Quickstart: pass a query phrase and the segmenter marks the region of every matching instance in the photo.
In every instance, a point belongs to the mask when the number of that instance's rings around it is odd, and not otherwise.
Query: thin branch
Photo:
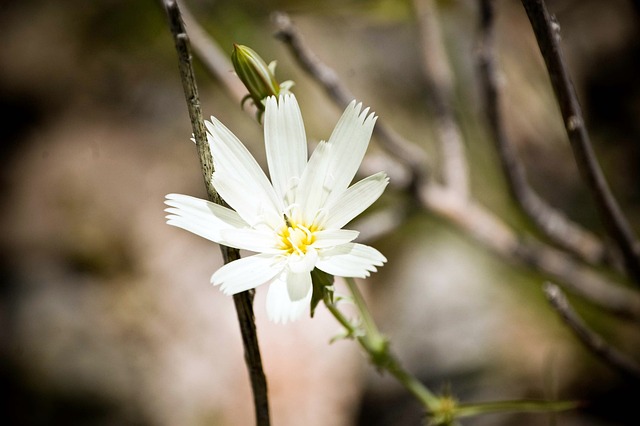
[[[624,374],[632,375],[635,379],[640,379],[640,365],[630,358],[625,355],[609,344],[599,335],[589,328],[587,325],[572,308],[567,299],[558,286],[551,283],[545,283],[543,290],[549,302],[565,323],[579,339],[586,348],[593,353],[598,356],[606,363]]]
[[[213,161],[208,145],[195,77],[189,43],[189,39],[185,29],[177,2],[174,0],[164,0],[164,4],[169,19],[170,29],[172,33],[178,57],[180,74],[194,137],[200,161],[203,178],[209,199],[214,202],[220,204],[222,201],[211,183],[211,177],[214,170]]]
[[[331,99],[342,108],[346,107],[355,97],[340,81],[335,71],[321,61],[307,46],[302,36],[288,15],[282,12],[273,13],[273,21],[277,29],[276,37],[285,43],[302,68],[321,84]],[[401,159],[409,168],[414,178],[419,179],[425,176],[426,157],[424,152],[403,138],[394,130],[384,124],[383,120],[378,119],[374,132],[383,149]]]
[[[565,126],[571,144],[578,168],[597,206],[600,215],[607,231],[620,250],[628,274],[636,283],[640,285],[640,257],[637,250],[638,244],[632,229],[622,212],[610,189],[593,151],[580,106],[564,60],[560,46],[560,28],[558,23],[550,16],[543,0],[521,0],[530,21],[547,68],[556,97],[559,103]]]
[[[454,82],[444,44],[437,7],[434,0],[414,0],[414,6],[417,16],[421,38],[421,49],[426,89],[429,93],[430,103],[435,117],[436,133],[442,150],[443,170],[443,178],[444,184],[459,193],[461,197],[467,198],[469,190],[469,184],[468,169],[462,135],[458,125],[453,106],[454,96]]]
[[[505,131],[500,103],[500,95],[495,60],[495,15],[494,0],[481,0],[480,8],[479,45],[477,59],[484,104],[490,131],[492,135],[510,193],[523,213],[555,244],[593,264],[603,263],[608,254],[605,247],[597,237],[569,219],[559,211],[547,204],[529,185],[525,169]]]
[[[178,56],[180,73],[186,100],[204,180],[209,200],[219,204],[223,204],[222,200],[211,183],[211,178],[213,171],[213,161],[208,145],[192,62],[189,41],[177,2],[173,0],[164,0],[163,4],[167,13]],[[253,294],[250,290],[234,295],[234,301],[241,331],[247,365],[253,390],[256,419],[256,424],[260,426],[268,426],[270,422],[266,378],[263,371],[252,306]],[[223,246],[220,246],[225,264],[240,258],[238,250]]]
[[[472,200],[461,198],[459,194],[431,180],[413,180],[400,189],[409,190],[421,207],[447,220],[478,241],[485,247],[504,258],[537,270],[562,283],[567,289],[618,316],[631,319],[640,320],[640,294],[627,288],[620,286],[574,260],[563,252],[536,241],[522,241],[510,227],[493,214]],[[304,45],[292,42],[289,46],[296,59],[306,61],[300,64],[325,90],[336,104],[342,105],[342,100],[333,87],[341,88],[338,92],[346,91],[333,70],[331,80],[323,77],[326,66]],[[396,150],[387,150],[388,155],[408,167],[415,167],[415,161],[408,164],[403,154]],[[299,40],[299,35],[296,29],[292,34],[295,39]]]
[[[434,184],[421,186],[417,191],[420,205],[425,209],[445,219],[460,229],[464,234],[473,238],[483,246],[501,257],[516,264],[525,266],[561,283],[564,288],[613,314],[622,318],[640,321],[640,293],[629,288],[618,285],[559,250],[533,239],[523,240],[505,223],[491,212],[473,200],[463,203],[446,189]]]

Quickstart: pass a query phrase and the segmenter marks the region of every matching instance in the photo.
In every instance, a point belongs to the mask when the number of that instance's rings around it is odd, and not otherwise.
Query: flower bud
[[[243,45],[234,44],[234,49],[231,56],[232,62],[236,73],[245,86],[249,90],[249,94],[242,100],[242,105],[246,100],[251,99],[260,112],[264,112],[264,102],[268,96],[277,96],[282,93],[286,93],[293,83],[289,81],[279,84],[275,77],[275,61],[268,65],[265,62],[253,49]]]

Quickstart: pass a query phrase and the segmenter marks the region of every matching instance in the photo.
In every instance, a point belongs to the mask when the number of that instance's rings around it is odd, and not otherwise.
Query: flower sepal
[[[316,268],[311,271],[312,287],[312,293],[310,309],[310,316],[313,318],[317,305],[323,300],[326,293],[332,303],[334,292],[333,288],[334,280],[334,276],[324,272]]]

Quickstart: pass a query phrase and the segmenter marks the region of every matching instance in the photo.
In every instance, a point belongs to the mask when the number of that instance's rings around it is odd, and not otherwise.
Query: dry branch
[[[438,185],[422,185],[419,191],[420,203],[425,209],[447,220],[487,249],[507,260],[516,264],[525,266],[561,283],[564,288],[592,303],[619,317],[640,321],[640,294],[633,290],[619,285],[572,258],[562,251],[534,239],[523,239],[512,229],[495,215],[473,200],[465,202],[457,198],[454,194]]]
[[[414,6],[416,10],[421,38],[420,44],[422,56],[425,84],[429,95],[431,108],[435,117],[436,133],[442,154],[443,180],[446,186],[459,193],[461,197],[467,197],[469,192],[469,175],[462,135],[458,125],[453,106],[454,94],[454,81],[442,36],[437,7],[434,0],[414,0]]]
[[[640,365],[630,358],[606,342],[603,338],[588,327],[587,325],[572,308],[567,299],[558,286],[551,283],[546,283],[543,289],[546,297],[553,308],[560,316],[565,323],[578,338],[587,349],[599,357],[606,363],[624,374],[633,376],[636,379],[640,379]]]
[[[640,258],[637,241],[633,231],[611,191],[593,150],[576,93],[569,75],[560,46],[560,26],[550,15],[543,0],[521,0],[529,18],[548,71],[554,91],[560,107],[564,122],[578,168],[595,202],[607,232],[620,251],[628,274],[636,283],[640,285]]]
[[[503,172],[511,195],[521,210],[553,243],[592,264],[602,264],[608,254],[602,242],[594,235],[566,217],[563,213],[553,208],[534,191],[529,184],[524,166],[518,157],[513,144],[506,135],[500,103],[500,93],[496,69],[495,46],[495,17],[494,0],[481,0],[480,7],[479,46],[477,60],[485,110],[490,131],[497,150]]]

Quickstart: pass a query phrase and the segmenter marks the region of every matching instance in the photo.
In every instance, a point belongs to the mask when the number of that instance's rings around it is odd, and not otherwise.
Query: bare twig
[[[200,161],[203,178],[209,199],[214,202],[220,204],[222,201],[211,183],[211,177],[214,170],[213,161],[207,142],[207,138],[206,134],[192,62],[188,36],[186,32],[179,8],[175,0],[163,0],[169,19],[170,29],[173,36],[179,62],[179,69],[184,92],[195,141]]]
[[[494,0],[482,0],[480,4],[480,16],[478,62],[480,81],[484,97],[484,104],[490,131],[493,137],[510,193],[520,208],[552,242],[590,263],[595,264],[603,263],[607,255],[605,247],[596,236],[570,220],[563,214],[546,203],[529,185],[524,166],[518,157],[512,144],[508,139],[504,126],[500,104],[500,95],[495,62],[495,17]]]
[[[551,283],[545,283],[543,290],[547,298],[551,305],[561,317],[565,323],[579,339],[586,348],[593,353],[598,356],[606,363],[624,374],[632,375],[636,379],[640,379],[640,365],[630,358],[609,344],[599,335],[589,328],[586,324],[571,307],[567,299],[558,286]]]
[[[640,294],[632,289],[618,285],[559,250],[533,239],[523,240],[506,224],[492,213],[473,200],[463,203],[444,188],[437,185],[421,185],[418,191],[420,206],[445,219],[457,227],[467,235],[473,238],[485,248],[507,260],[527,267],[561,283],[565,288],[573,293],[619,317],[640,321]]]
[[[222,200],[211,183],[211,178],[213,171],[213,162],[207,140],[193,67],[188,37],[184,25],[179,8],[175,0],[164,0],[163,4],[169,17],[170,28],[173,36],[178,56],[180,73],[186,100],[204,180],[209,200],[219,204],[223,204]],[[253,300],[253,294],[250,290],[234,295],[234,301],[236,308],[244,346],[246,363],[249,371],[253,392],[256,417],[256,424],[260,426],[268,426],[270,422],[266,378],[263,371],[255,324],[252,304]],[[240,258],[238,250],[223,246],[220,246],[225,264]]]
[[[444,184],[457,192],[464,198],[468,197],[469,187],[468,169],[462,135],[457,123],[453,106],[454,92],[454,81],[442,37],[437,7],[434,0],[415,0],[414,4],[418,20],[421,37],[421,48],[423,63],[425,84],[429,94],[430,102],[435,117],[436,133],[442,150],[443,170],[443,178]]]
[[[278,12],[273,14],[273,21],[277,29],[276,37],[286,44],[302,68],[321,84],[331,99],[342,108],[346,107],[355,97],[340,81],[335,71],[322,62],[307,46],[301,35],[287,14],[282,12]],[[374,133],[383,148],[388,152],[392,152],[407,165],[416,179],[424,177],[425,173],[426,156],[424,152],[404,139],[394,130],[384,124],[383,120],[378,119],[375,127]]]
[[[478,241],[485,247],[506,259],[522,264],[549,276],[563,284],[567,289],[618,316],[640,320],[640,294],[611,282],[589,268],[584,266],[562,252],[539,242],[521,240],[512,229],[497,217],[471,199],[463,199],[458,193],[431,180],[414,181],[401,189],[410,189],[420,206],[444,218]],[[289,46],[298,61],[305,60],[301,65],[325,90],[336,104],[343,105],[339,92],[346,91],[333,70],[331,79],[324,78],[325,65],[303,44],[290,42]],[[389,155],[409,167],[403,155],[396,150],[387,150]],[[299,40],[299,35],[296,29],[293,37]],[[341,88],[338,92],[334,92],[334,87]]]
[[[640,257],[637,250],[638,245],[632,229],[623,214],[609,187],[594,153],[586,128],[580,106],[565,63],[560,46],[560,28],[558,23],[550,16],[543,0],[521,0],[530,21],[547,68],[556,97],[559,103],[565,126],[579,170],[596,203],[600,215],[607,231],[620,250],[628,274],[636,283],[640,285]]]

